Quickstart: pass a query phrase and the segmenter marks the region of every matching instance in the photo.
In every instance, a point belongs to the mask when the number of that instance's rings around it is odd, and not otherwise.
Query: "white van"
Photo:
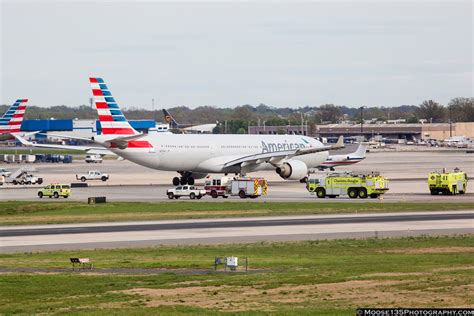
[[[85,160],[86,163],[102,163],[103,159],[102,158],[100,155],[86,155]]]

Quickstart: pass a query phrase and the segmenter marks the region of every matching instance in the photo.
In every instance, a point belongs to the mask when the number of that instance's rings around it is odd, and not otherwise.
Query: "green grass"
[[[261,203],[245,202],[200,202],[194,203],[189,201],[152,203],[124,202],[118,202],[94,205],[78,202],[65,202],[61,201],[47,202],[0,202],[0,224],[5,225],[92,222],[181,219],[229,217],[299,215],[324,214],[372,213],[393,212],[458,210],[473,209],[472,204],[468,203],[398,203],[384,202],[343,203],[281,202],[265,202]]]
[[[216,314],[220,311],[229,311],[233,314],[257,315],[271,312],[278,315],[295,314],[307,315],[322,314],[344,314],[353,315],[357,306],[383,307],[398,306],[423,307],[448,307],[474,305],[474,300],[467,289],[472,288],[474,279],[473,268],[474,235],[454,237],[426,237],[386,239],[319,241],[201,246],[160,247],[154,248],[77,251],[44,252],[21,254],[0,254],[0,267],[69,268],[69,257],[89,257],[94,260],[96,268],[161,268],[210,270],[215,256],[228,256],[249,257],[251,269],[261,269],[256,273],[213,273],[204,275],[171,273],[148,275],[58,273],[0,273],[0,314],[21,313],[138,314]],[[131,289],[144,289],[151,292],[122,292]]]

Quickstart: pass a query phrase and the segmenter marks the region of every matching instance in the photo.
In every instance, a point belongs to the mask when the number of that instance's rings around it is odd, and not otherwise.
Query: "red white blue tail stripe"
[[[11,133],[15,133],[20,132],[21,126],[23,120],[26,107],[26,103],[28,102],[28,99],[18,99],[7,111],[0,119],[0,134]]]
[[[97,109],[103,135],[134,135],[139,134],[129,123],[126,119],[115,100],[107,86],[102,78],[93,77],[89,78],[92,90],[94,101]]]

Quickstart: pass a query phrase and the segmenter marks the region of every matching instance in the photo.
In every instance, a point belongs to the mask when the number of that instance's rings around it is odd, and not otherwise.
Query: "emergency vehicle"
[[[326,196],[332,198],[343,195],[347,195],[351,198],[356,198],[358,197],[363,199],[369,197],[376,198],[388,191],[388,180],[382,176],[377,172],[371,172],[367,173],[361,173],[357,174],[353,173],[336,173],[328,174],[318,178],[312,178],[308,179],[306,187],[309,192],[315,193],[318,198],[325,198]]]
[[[40,198],[47,197],[51,198],[53,197],[57,199],[61,196],[65,198],[69,197],[71,193],[71,189],[69,185],[63,184],[50,184],[38,190],[38,197]]]
[[[223,177],[219,179],[206,178],[204,189],[206,190],[206,194],[214,198],[221,196],[226,199],[229,196],[238,196],[241,198],[256,198],[262,195],[266,195],[268,191],[268,183],[266,179],[257,177]]]
[[[468,178],[466,173],[457,168],[452,172],[448,172],[444,169],[440,172],[431,172],[428,177],[428,184],[431,194],[431,195],[446,194],[454,195],[458,194],[462,194],[466,193],[467,187]]]

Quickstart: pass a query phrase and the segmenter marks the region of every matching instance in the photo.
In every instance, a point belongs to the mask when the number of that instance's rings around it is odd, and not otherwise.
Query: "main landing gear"
[[[180,177],[174,177],[172,181],[172,182],[174,186],[183,185],[194,185],[195,181],[195,179],[190,175],[192,174],[184,174]]]

